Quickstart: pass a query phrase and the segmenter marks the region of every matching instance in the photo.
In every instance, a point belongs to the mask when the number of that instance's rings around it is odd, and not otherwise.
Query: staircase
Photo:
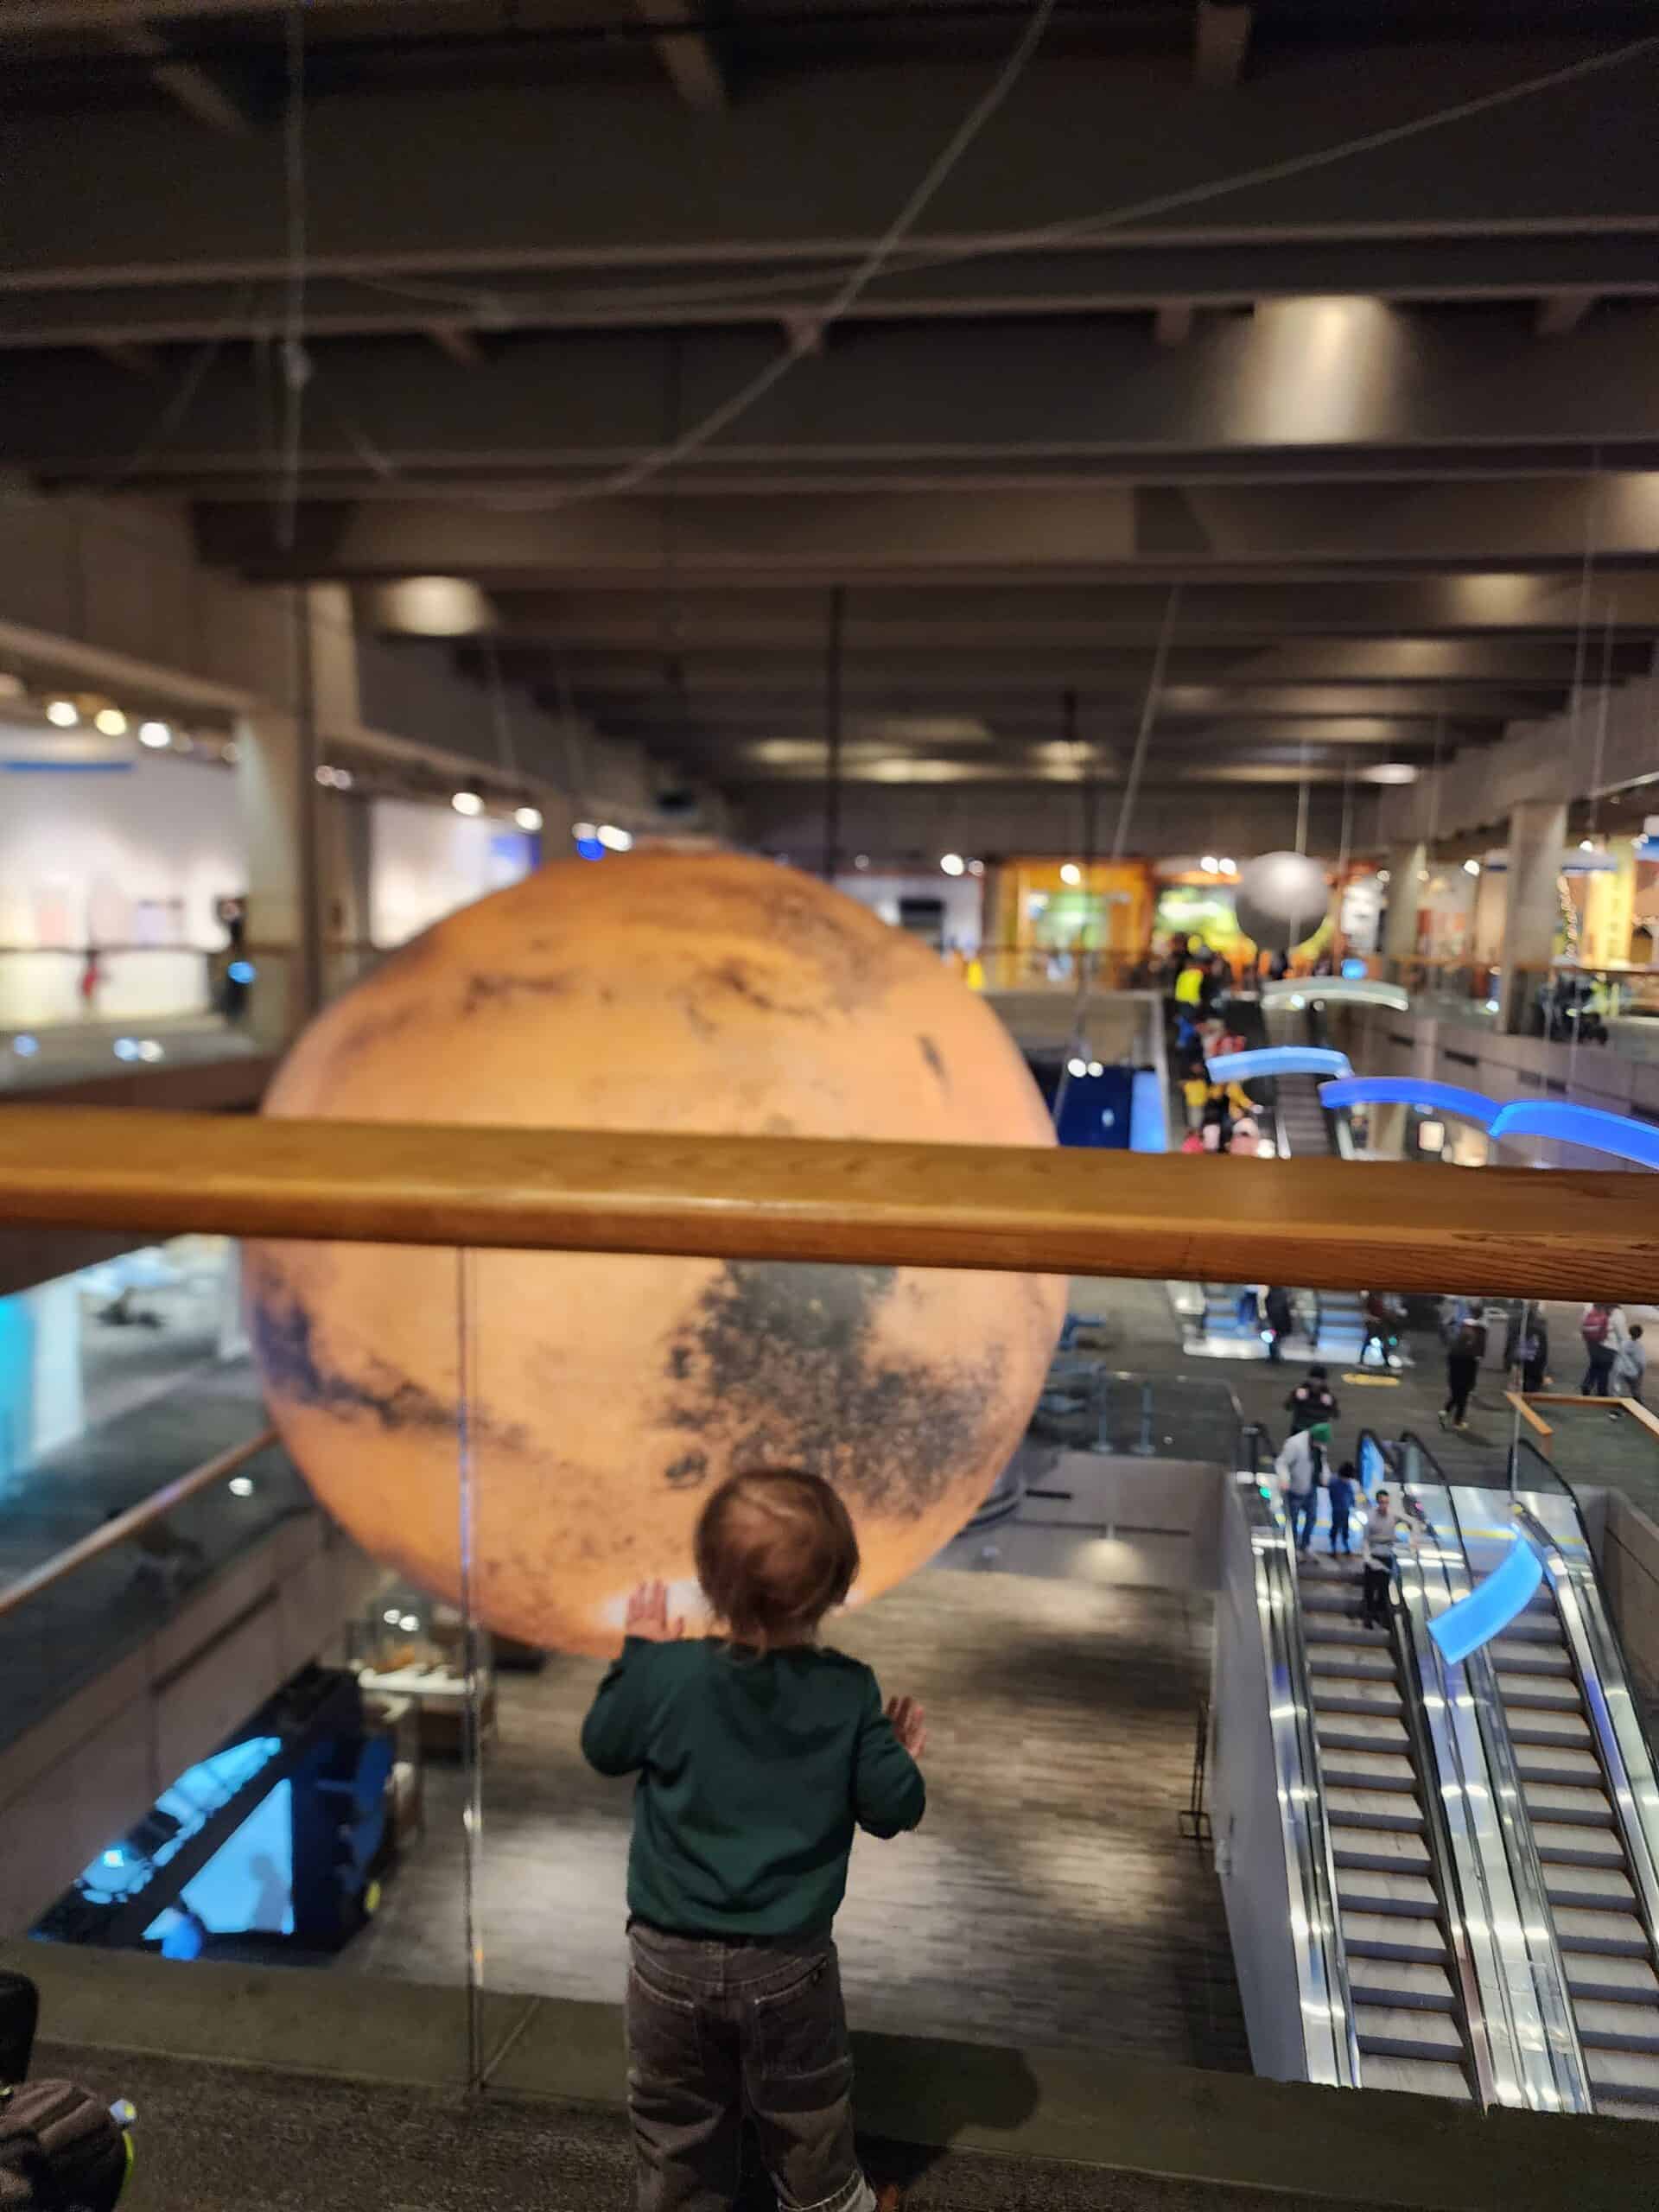
[[[1338,1905],[1365,2088],[1386,2088],[1466,2101],[1473,2095],[1467,2050],[1452,1977],[1444,1910],[1431,1860],[1421,1780],[1414,1764],[1392,1641],[1388,1632],[1359,1626],[1360,1573],[1357,1562],[1313,1554],[1299,1559],[1300,1588],[1326,1813],[1333,1834]]]
[[[1659,1985],[1608,1789],[1554,1596],[1547,1584],[1491,1649],[1555,1928],[1597,2111],[1654,2120],[1659,2117]]]
[[[1275,1077],[1278,1130],[1292,1157],[1297,1158],[1325,1156],[1331,1152],[1327,1121],[1319,1096],[1319,1079],[1310,1075],[1292,1075]]]

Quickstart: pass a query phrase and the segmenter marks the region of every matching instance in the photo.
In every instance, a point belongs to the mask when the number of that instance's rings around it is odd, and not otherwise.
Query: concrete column
[[[1389,958],[1408,960],[1417,953],[1417,923],[1421,894],[1421,877],[1427,864],[1427,847],[1421,842],[1391,846],[1389,857],[1389,884],[1383,950]]]
[[[1510,816],[1501,983],[1505,1028],[1516,1034],[1527,1027],[1529,987],[1521,981],[1522,970],[1546,969],[1551,960],[1559,915],[1558,880],[1567,827],[1567,810],[1564,802],[1536,799],[1518,804]]]
[[[29,1459],[32,1462],[80,1436],[86,1427],[81,1351],[80,1283],[73,1276],[42,1284],[25,1294],[32,1333],[32,1401],[30,1430],[27,1441]]]

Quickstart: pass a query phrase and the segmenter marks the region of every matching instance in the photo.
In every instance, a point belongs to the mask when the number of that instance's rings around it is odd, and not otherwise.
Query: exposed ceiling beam
[[[1184,345],[1192,334],[1195,308],[1190,301],[1165,302],[1155,311],[1154,334],[1159,345],[1167,348]]]
[[[471,369],[483,367],[485,357],[477,339],[470,330],[462,326],[444,322],[427,325],[427,334],[441,353],[457,365]]]
[[[121,340],[103,340],[96,342],[94,349],[101,357],[127,374],[139,376],[153,381],[162,373],[162,363],[156,353],[149,346]]]
[[[835,70],[772,83],[733,105],[715,132],[671,90],[599,83],[364,91],[317,105],[308,120],[308,167],[334,217],[312,243],[311,276],[495,276],[677,262],[698,275],[753,269],[762,257],[816,255],[842,268],[872,248],[985,84],[974,64],[922,64],[860,75],[855,157],[824,162],[823,148],[848,143],[848,80]],[[938,193],[906,248],[961,254],[1023,238],[1030,248],[1094,250],[1088,218],[1212,182],[1214,199],[1114,233],[1127,246],[1318,238],[1339,248],[1374,240],[1578,236],[1652,228],[1659,209],[1650,118],[1659,100],[1659,54],[1644,53],[1560,96],[1548,159],[1516,162],[1516,112],[1500,107],[1465,116],[1389,149],[1387,159],[1337,162],[1300,180],[1232,187],[1231,177],[1329,149],[1334,114],[1346,139],[1395,128],[1517,82],[1516,58],[1501,44],[1410,42],[1370,48],[1360,71],[1351,50],[1318,50],[1238,103],[1168,84],[1152,68],[1104,72],[1059,58],[1033,66],[995,120],[994,135]],[[181,163],[165,114],[111,112],[78,145],[76,189],[62,189],[60,119],[42,112],[10,115],[3,250],[6,289],[270,279],[284,276],[281,134],[214,137],[202,159]],[[1351,252],[1347,283],[1366,281]]]
[[[684,29],[667,32],[652,39],[652,46],[668,76],[687,106],[702,114],[718,112],[726,107],[728,96],[724,75],[710,46],[695,0],[633,0],[638,12],[656,22],[669,21],[684,23]]]
[[[251,129],[251,118],[216,73],[194,61],[176,58],[166,40],[142,19],[112,26],[109,35],[122,50],[149,63],[151,81],[195,120],[220,133],[241,137]]]
[[[1244,67],[1252,29],[1253,9],[1245,0],[1198,0],[1195,23],[1194,81],[1205,90],[1228,90],[1237,85]]]
[[[1538,302],[1535,327],[1540,337],[1560,338],[1576,331],[1594,306],[1598,296],[1592,289],[1579,288],[1560,289],[1547,295]]]

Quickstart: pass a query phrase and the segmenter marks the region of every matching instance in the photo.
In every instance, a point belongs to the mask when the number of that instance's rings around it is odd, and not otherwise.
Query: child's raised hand
[[[639,1585],[629,1596],[625,1618],[625,1634],[651,1641],[673,1641],[683,1637],[685,1624],[683,1617],[675,1617],[671,1623],[667,1610],[667,1588],[659,1579]]]
[[[927,1740],[925,1709],[918,1700],[907,1695],[890,1698],[886,1707],[887,1715],[900,1744],[912,1758],[919,1760],[925,1750]]]

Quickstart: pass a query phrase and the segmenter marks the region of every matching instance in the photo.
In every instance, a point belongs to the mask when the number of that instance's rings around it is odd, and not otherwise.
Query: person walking
[[[1525,1311],[1517,1348],[1522,1371],[1522,1391],[1532,1395],[1541,1390],[1545,1384],[1549,1351],[1548,1325],[1541,1306],[1532,1302]]]
[[[887,1840],[915,1827],[925,1813],[925,1714],[912,1698],[883,1700],[869,1666],[818,1643],[821,1620],[844,1600],[859,1571],[859,1547],[844,1503],[821,1477],[783,1468],[736,1475],[712,1492],[696,1524],[694,1556],[714,1632],[688,1638],[659,1582],[641,1585],[628,1601],[623,1651],[601,1685],[580,1732],[582,1754],[602,1776],[636,1775],[628,1878],[627,2092],[639,2212],[715,2212],[736,2201],[746,2115],[781,2203],[829,2212],[890,2212],[899,2190],[868,2183],[854,2141],[853,2068],[831,1923],[843,1896],[855,1829]]]
[[[1581,1395],[1607,1396],[1615,1361],[1626,1335],[1617,1310],[1604,1301],[1592,1301],[1585,1306],[1580,1324],[1580,1332],[1586,1353],[1586,1366],[1581,1386]]]
[[[1635,1324],[1630,1326],[1627,1337],[1615,1356],[1611,1376],[1611,1389],[1614,1395],[1630,1399],[1638,1404],[1643,1403],[1643,1388],[1647,1362],[1642,1324]]]
[[[1292,1332],[1293,1317],[1289,1294],[1283,1287],[1275,1286],[1268,1288],[1263,1303],[1264,1327],[1269,1361],[1277,1364],[1281,1359],[1281,1342]]]
[[[1334,1557],[1338,1552],[1348,1556],[1351,1548],[1351,1519],[1357,1491],[1356,1469],[1353,1461],[1344,1461],[1331,1478],[1328,1487],[1330,1517],[1330,1551]]]
[[[1462,1431],[1467,1428],[1467,1406],[1478,1376],[1479,1359],[1473,1325],[1465,1321],[1459,1325],[1446,1349],[1448,1396],[1438,1416],[1440,1426]]]
[[[1275,1459],[1275,1471],[1284,1489],[1287,1520],[1293,1545],[1305,1556],[1310,1552],[1318,1516],[1319,1491],[1327,1480],[1327,1454],[1331,1439],[1330,1423],[1320,1421],[1288,1438]]]
[[[1309,1367],[1305,1379],[1288,1395],[1284,1404],[1291,1418],[1292,1434],[1311,1427],[1315,1422],[1334,1423],[1339,1414],[1338,1401],[1329,1387],[1327,1368],[1318,1363]]]
[[[1363,1580],[1361,1624],[1368,1628],[1386,1629],[1389,1625],[1389,1598],[1399,1526],[1389,1491],[1380,1488],[1364,1526],[1362,1556]]]

